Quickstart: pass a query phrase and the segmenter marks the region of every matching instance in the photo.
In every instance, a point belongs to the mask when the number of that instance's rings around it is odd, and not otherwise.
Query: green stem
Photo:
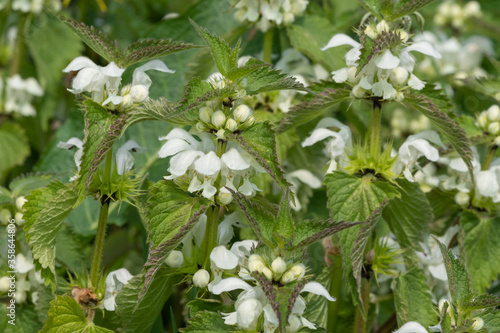
[[[336,302],[328,302],[328,315],[327,332],[337,332],[338,312],[342,288],[342,274],[343,276],[341,256],[334,256],[333,260],[331,284],[329,289],[330,295],[336,299]]]
[[[361,297],[365,311],[366,316],[368,316],[369,304],[369,297],[370,291],[369,280],[365,278],[362,278],[361,283]],[[366,331],[367,323],[363,317],[361,310],[359,308],[356,308],[354,327],[354,333],[365,333]]]
[[[378,100],[374,100],[373,105],[373,111],[369,129],[370,131],[370,154],[373,159],[378,159],[380,152],[380,148],[381,144],[380,139],[381,114],[381,105]]]
[[[92,287],[96,288],[98,284],[99,278],[100,266],[102,257],[102,253],[105,236],[108,214],[109,202],[109,198],[105,197],[101,202],[98,224],[97,233],[95,241],[95,245],[90,276]]]
[[[482,164],[482,168],[481,168],[483,171],[488,170],[496,154],[496,153],[498,146],[494,145],[490,146],[484,160]]]
[[[272,63],[272,58],[271,60],[273,41],[273,28],[271,28],[265,33],[264,38],[263,58],[263,62]]]
[[[13,58],[10,67],[9,77],[19,73],[22,60],[24,54],[25,46],[24,42],[25,26],[28,17],[24,16],[18,21],[18,30],[16,38],[15,48],[13,54]]]

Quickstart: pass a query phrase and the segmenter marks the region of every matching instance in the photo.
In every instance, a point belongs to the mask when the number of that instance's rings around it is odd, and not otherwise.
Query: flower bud
[[[132,86],[131,84],[128,84],[123,87],[122,88],[120,92],[121,97],[122,96],[126,96],[125,95],[129,94],[130,90]]]
[[[449,308],[449,304],[448,300],[444,299],[441,299],[438,304],[438,308],[440,313],[442,312],[445,305],[446,304],[448,304],[448,310]]]
[[[494,142],[496,146],[500,146],[500,136],[497,136],[494,140]]]
[[[467,206],[469,203],[470,198],[468,194],[469,193],[461,192],[459,191],[455,196],[455,201],[458,205],[463,206]]]
[[[123,97],[121,103],[119,104],[123,107],[121,108],[128,108],[132,106],[134,102],[130,94],[128,94],[121,96]]]
[[[288,324],[289,324],[286,328],[286,332],[289,333],[287,332],[293,333],[298,331],[302,325],[302,323],[298,316],[296,315],[290,315],[288,320]]]
[[[237,129],[238,125],[236,121],[234,119],[230,118],[226,121],[225,128],[231,132],[233,132]]]
[[[363,98],[366,94],[366,90],[360,86],[358,85],[357,85],[353,87],[352,91],[352,95],[357,98]]]
[[[197,122],[195,126],[198,131],[203,132],[207,130],[208,128],[206,124],[201,122]]]
[[[241,123],[246,121],[252,114],[252,110],[246,105],[243,104],[238,106],[233,110],[233,117],[236,121]]]
[[[205,288],[208,284],[210,279],[210,275],[208,271],[204,269],[199,269],[193,276],[193,283],[196,287],[201,288]]]
[[[184,259],[183,255],[181,251],[173,250],[168,256],[165,260],[165,262],[168,266],[173,268],[177,268],[181,267],[184,263]]]
[[[289,283],[298,280],[302,279],[302,278],[305,274],[305,266],[302,264],[296,264],[282,276],[281,280],[283,284]]]
[[[264,267],[261,271],[261,272],[268,280],[272,280],[273,276],[272,272],[268,267]]]
[[[0,293],[4,293],[8,291],[9,290],[10,280],[8,276],[2,276],[4,277],[0,278]]]
[[[466,3],[464,7],[464,15],[467,17],[479,17],[482,15],[480,5],[477,1],[470,1]]]
[[[12,216],[11,212],[7,209],[4,209],[0,210],[0,223],[7,224],[12,217]]]
[[[224,126],[226,119],[226,118],[225,114],[221,111],[220,110],[213,113],[211,119],[212,124],[217,128],[220,128]]]
[[[388,24],[387,24],[385,20],[383,20],[377,24],[376,29],[377,33],[379,34],[385,31],[386,32],[388,32],[390,28]]]
[[[25,221],[23,218],[23,213],[19,212],[16,213],[14,218],[15,218],[16,225],[21,226],[23,226]]]
[[[358,68],[353,66],[348,69],[348,78],[349,82],[353,83],[357,83],[360,81],[361,77],[360,75],[356,76],[357,69]]]
[[[487,111],[487,115],[488,119],[492,122],[496,122],[500,120],[500,107],[497,105],[492,105]],[[17,201],[16,202],[17,204]]]
[[[260,272],[265,268],[265,265],[263,261],[261,260],[253,260],[248,262],[248,268],[251,273],[255,271]]]
[[[147,99],[149,95],[149,91],[148,87],[138,84],[140,85],[135,85],[131,87],[130,91],[130,95],[135,103],[140,103]]]
[[[484,322],[482,318],[478,317],[474,317],[473,320],[474,322],[470,330],[477,331],[481,330],[484,326]]]
[[[251,116],[241,125],[246,128],[252,126],[255,122],[255,118],[252,116]]]
[[[206,106],[199,109],[199,116],[200,120],[206,123],[210,123],[211,122],[211,118],[214,112],[212,108]]]
[[[278,257],[272,262],[271,267],[274,274],[275,279],[278,280],[285,271],[287,267],[286,262],[280,257]]]
[[[364,32],[367,36],[374,40],[378,37],[378,33],[373,28],[371,25],[369,25],[365,28]]]
[[[478,120],[477,122],[479,127],[483,128],[481,129],[486,129],[487,127],[488,119],[487,112],[481,112],[479,116],[478,115]]]
[[[407,79],[409,74],[407,70],[402,67],[395,67],[397,68],[393,69],[390,75],[390,79],[392,83],[399,86],[406,82]]]
[[[500,123],[498,122],[492,122],[494,123],[490,123],[488,127],[488,133],[494,135],[495,135],[499,134],[500,130]]]
[[[37,290],[36,292],[32,292],[31,297],[33,304],[37,304],[37,303],[39,299],[39,293]]]
[[[402,30],[398,30],[398,32],[400,36],[400,38],[403,43],[406,43],[408,41],[409,37],[409,35],[405,30],[401,29]]]
[[[218,202],[222,205],[227,205],[231,203],[233,199],[233,197],[231,193],[224,192],[221,190],[218,194]]]
[[[223,129],[219,129],[221,130],[218,130],[216,134],[217,138],[221,140],[225,140],[225,130]]]
[[[16,204],[17,209],[20,211],[24,210],[23,209],[23,206],[26,201],[27,203],[27,201],[24,196],[19,196],[16,200],[15,202]]]

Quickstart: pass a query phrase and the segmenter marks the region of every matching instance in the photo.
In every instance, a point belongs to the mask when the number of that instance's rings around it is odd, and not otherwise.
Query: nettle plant
[[[241,39],[232,48],[225,40],[190,21],[207,45],[218,71],[205,80],[196,76],[188,82],[181,102],[149,98],[151,70],[174,74],[158,57],[202,46],[168,40],[144,39],[123,49],[96,29],[58,15],[107,64],[103,67],[84,57],[76,58],[62,71],[75,74],[68,91],[76,95],[85,119],[84,132],[59,142],[58,147],[74,151],[75,175],[67,182],[55,181],[10,204],[8,214],[20,214],[35,265],[21,265],[26,273],[42,272],[36,281],[51,287],[52,299],[42,332],[149,332],[176,287],[182,292],[182,315],[187,324],[183,332],[365,332],[495,332],[500,330],[499,298],[485,292],[500,270],[488,261],[499,254],[486,255],[495,239],[500,187],[500,169],[494,161],[500,130],[500,109],[495,104],[475,118],[453,114],[453,105],[443,91],[417,77],[418,62],[413,53],[437,60],[442,57],[430,43],[413,39],[412,20],[421,18],[417,11],[432,1],[418,0],[360,0],[368,12],[353,32],[357,37],[337,33],[320,49],[307,53],[313,58],[322,52],[345,52],[345,68],[334,68],[331,79],[306,86],[271,65],[273,24],[291,25],[295,17],[303,14],[308,1],[284,1],[281,7],[274,3],[236,2],[237,16],[265,31],[263,61],[253,57],[239,58]],[[140,274],[134,276],[125,268],[112,271],[102,263],[110,205],[133,205],[147,233],[147,259]],[[56,259],[56,245],[68,236],[63,221],[89,197],[99,204],[99,217],[90,267],[66,271]],[[147,150],[132,139],[119,147],[117,142],[131,126],[148,120],[166,125],[157,156],[165,164],[163,180],[149,181],[146,169],[134,170],[134,154]],[[418,111],[436,128],[408,136],[403,144],[384,133],[384,122],[395,103],[405,112]],[[352,103],[348,112],[369,105],[367,133],[352,131],[352,126],[332,117],[319,118],[334,105]],[[325,220],[305,219],[302,209],[313,191],[298,189],[296,178],[313,188],[326,187],[326,203],[330,217]],[[490,95],[498,94],[496,77],[469,82],[474,89]],[[383,325],[374,325],[383,298],[390,301],[392,314]],[[321,168],[310,148],[325,148],[322,158],[328,160],[323,182],[316,177]],[[286,102],[286,110],[270,105],[282,90],[295,91]],[[314,245],[322,249],[321,259],[309,260]],[[239,241],[233,242],[236,228],[246,228]],[[13,187],[2,196],[19,197],[19,190]],[[178,331],[173,309],[169,309],[173,331]],[[300,31],[289,26],[292,45]],[[473,143],[486,151],[483,158],[471,147]],[[122,83],[122,75],[131,71],[131,82]],[[298,154],[305,162],[284,154],[288,150]],[[429,224],[436,233],[442,237],[429,236]],[[313,269],[318,261],[325,267]],[[288,110],[292,99],[297,105]],[[49,181],[37,175],[36,181]],[[310,170],[298,167],[309,164]]]

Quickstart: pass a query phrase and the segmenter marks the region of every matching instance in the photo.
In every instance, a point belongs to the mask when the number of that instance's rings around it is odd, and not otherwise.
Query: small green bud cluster
[[[304,277],[306,272],[306,268],[304,264],[300,263],[289,266],[282,257],[276,257],[269,266],[261,256],[256,254],[252,254],[248,260],[248,270],[251,272],[257,272],[261,273],[269,280],[279,281],[283,284],[285,284],[300,280]]]
[[[216,132],[218,136],[223,136],[226,131],[233,132],[245,129],[254,124],[255,120],[253,116],[253,111],[246,105],[242,104],[230,109],[227,107],[225,111],[221,110],[216,110],[212,107],[207,105],[199,109],[199,121],[196,125],[197,129],[201,131],[211,131]]]
[[[479,128],[490,135],[495,136],[495,144],[500,146],[500,107],[497,105],[492,105],[491,107],[484,111],[480,113],[477,119],[477,124]]]
[[[364,32],[367,36],[373,40],[377,39],[381,33],[385,32],[389,32],[391,30],[389,25],[384,19],[377,24],[371,23],[367,25],[364,31]],[[410,37],[408,33],[403,29],[400,28],[393,31],[400,36],[402,43],[406,43]]]

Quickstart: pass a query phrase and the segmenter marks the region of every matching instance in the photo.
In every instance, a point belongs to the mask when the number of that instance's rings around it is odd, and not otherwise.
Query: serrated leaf
[[[379,19],[382,19],[382,16],[380,12],[380,1],[378,0],[360,0],[360,2],[362,6],[376,17]]]
[[[320,221],[306,220],[295,225],[293,237],[292,242],[293,247],[299,249],[308,246],[314,242],[356,225],[363,223],[364,222],[350,222],[342,221],[336,222],[332,220]]]
[[[275,214],[264,208],[264,206],[252,201],[241,193],[235,192],[231,189],[226,187],[232,194],[235,201],[259,240],[260,240],[270,247],[274,248],[273,228],[274,222],[276,218]]]
[[[174,281],[172,276],[168,275],[164,270],[166,268],[161,268],[158,275],[156,275],[150,285],[148,293],[140,300],[139,293],[144,287],[144,274],[137,275],[128,282],[118,294],[116,298],[116,311],[118,315],[122,320],[126,332],[137,333],[149,333],[153,325],[155,320],[161,312],[164,305],[172,293]]]
[[[445,245],[441,243],[438,239],[434,237],[435,241],[439,246],[443,257],[448,278],[450,293],[454,304],[461,307],[467,300],[468,295],[472,292],[471,287],[470,275],[462,259],[447,249]]]
[[[290,209],[289,196],[289,191],[287,190],[282,196],[281,202],[276,221],[273,226],[273,232],[277,234],[283,238],[283,239],[287,239],[291,238],[294,231],[294,224],[292,218]]]
[[[213,333],[234,332],[233,327],[226,325],[223,320],[221,314],[213,312],[206,311],[198,312],[198,313],[188,321],[188,325],[186,328],[180,329],[180,332],[189,333]]]
[[[210,33],[207,29],[201,27],[194,22],[195,21],[190,20],[191,23],[195,28],[198,33],[204,40],[209,47],[210,47],[212,56],[220,73],[225,77],[232,69],[237,67],[237,51],[235,57],[230,47],[227,42],[220,37],[215,34]]]
[[[19,304],[16,304],[15,315],[15,325],[8,323],[6,323],[12,319],[7,316],[6,307],[9,304],[2,303],[0,306],[0,315],[3,317],[0,320],[0,331],[3,333],[30,333],[37,332],[41,329],[43,325],[38,319],[37,314],[33,308],[27,306],[19,307]],[[5,317],[5,327],[2,327],[2,322]]]
[[[39,190],[35,190],[26,197],[27,201],[24,206],[25,212],[24,216],[26,220],[24,228],[33,256],[37,270],[42,269],[42,276],[51,282],[55,282],[55,255],[56,239],[58,232],[61,227],[65,217],[68,216],[78,198],[77,194],[71,184],[55,183],[48,187]]]
[[[33,190],[39,188],[47,186],[52,182],[61,178],[57,175],[48,173],[38,173],[34,174],[28,174],[17,177],[8,184],[14,198],[22,195],[26,195]]]
[[[86,318],[85,313],[81,306],[75,301],[75,299],[68,296],[57,296],[57,303],[54,299],[51,303],[51,306],[47,320],[43,328],[39,333],[54,333],[63,332],[86,333],[112,333],[113,331],[100,327],[95,326],[93,323]]]
[[[451,112],[451,105],[448,98],[441,93],[441,90],[434,90],[431,86],[427,85],[422,91],[418,93],[414,91],[410,94],[405,95],[405,102],[419,111],[429,119],[449,141],[453,147],[463,159],[469,169],[472,178],[474,178],[472,165],[473,155],[471,148],[471,144],[465,132],[460,125],[447,114]]]
[[[480,219],[473,211],[464,211],[460,217],[460,223],[465,234],[464,247],[466,258],[467,266],[471,275],[472,281],[472,289],[482,292],[491,285],[492,281],[496,280],[500,270],[500,263],[497,259],[500,255],[500,244],[498,240],[500,239],[500,217],[496,217],[491,219]]]
[[[254,95],[262,92],[266,92],[278,90],[286,90],[284,89],[299,90],[308,92],[310,91],[294,78],[280,70],[269,67],[260,67],[245,77],[247,81],[245,88],[248,95]]]
[[[88,193],[93,180],[93,178],[107,153],[121,134],[122,130],[126,123],[127,115],[123,113],[119,115],[110,114],[106,109],[99,104],[87,99],[84,103],[86,111],[85,116],[85,136],[83,142],[83,151],[82,155],[78,183],[79,181],[79,199],[76,204],[80,204]]]
[[[205,299],[197,298],[186,304],[188,305],[186,305],[190,312],[191,317],[192,316],[198,312],[206,310],[206,311],[215,312],[221,311],[222,312],[226,312],[227,310],[227,305],[224,305],[221,301],[212,299]]]
[[[269,174],[274,180],[283,190],[287,189],[289,185],[285,178],[285,174],[281,167],[277,157],[276,148],[275,132],[271,125],[267,122],[262,123],[257,123],[246,129],[240,133],[229,134],[227,135],[228,139],[235,141],[246,151],[252,155],[256,160]]]
[[[417,321],[425,327],[436,325],[437,317],[434,311],[434,307],[430,290],[426,282],[426,278],[419,268],[413,268],[397,277],[394,281],[394,300],[398,323],[398,327],[410,321]]]
[[[422,191],[417,183],[411,183],[404,179],[400,179],[396,181],[400,189],[401,197],[395,198],[389,202],[383,213],[384,219],[388,224],[402,248],[410,248],[417,251],[421,251],[420,243],[423,239],[427,239],[428,228],[428,224],[433,221],[433,217],[432,208],[426,196]]]
[[[488,76],[490,77],[475,78],[471,78],[465,79],[464,83],[470,88],[477,91],[481,93],[495,98],[500,90],[500,77]]]
[[[191,44],[185,44],[184,42],[176,41],[172,41],[172,39],[155,39],[150,38],[146,39],[140,40],[130,45],[125,49],[124,54],[123,66],[124,68],[138,62],[142,62],[177,52],[193,48],[197,48],[201,47]]]
[[[272,66],[258,59],[254,58],[250,58],[246,63],[245,66],[232,68],[225,76],[227,79],[235,81],[236,80],[244,77],[248,75],[258,69],[263,67],[267,67]]]
[[[334,220],[361,221],[367,220],[381,205],[386,200],[390,200],[401,195],[393,186],[386,182],[379,181],[371,175],[366,175],[361,178],[340,172],[334,172],[327,175],[324,182],[326,186],[328,201],[327,205],[330,210],[330,215]],[[355,226],[337,234],[342,255],[342,259],[344,272],[348,272],[346,278],[352,294],[354,304],[359,307],[362,307],[357,288],[357,282],[352,273],[353,267],[351,256],[358,233],[362,228],[362,226]]]
[[[344,85],[340,84],[336,84],[335,88],[330,87],[325,89],[316,96],[312,100],[304,102],[292,108],[285,116],[280,123],[277,129],[277,133],[282,133],[299,125],[304,124],[320,116],[328,109],[337,104],[347,100],[350,98],[351,90]],[[310,87],[311,89],[315,89],[314,87]]]
[[[202,96],[209,93],[214,90],[211,84],[207,82],[202,80],[198,77],[195,77],[188,82],[183,96],[181,102],[180,114],[174,118],[170,120],[176,123],[194,124],[198,119],[198,112],[193,108],[197,103],[198,99]],[[190,110],[187,112],[182,112],[185,110]]]
[[[500,311],[496,310],[497,311],[490,309],[482,313],[481,316],[484,322],[484,328],[488,330],[488,332],[496,332],[500,331]]]
[[[477,310],[496,307],[500,306],[500,298],[494,295],[484,293],[479,295],[475,294],[469,294],[467,298],[462,305],[461,309],[466,310]]]
[[[178,109],[178,105],[169,101],[162,97],[157,100],[150,100],[138,107],[134,108],[127,113],[127,120],[122,130],[123,133],[129,127],[137,123],[144,121],[152,120],[167,121],[172,122],[172,118],[178,117],[180,113]]]
[[[99,55],[110,62],[114,62],[118,64],[122,63],[124,56],[122,52],[115,41],[110,40],[107,36],[92,26],[88,26],[83,23],[72,20],[56,13],[55,15],[75,32],[82,40],[86,44]]]
[[[412,14],[425,6],[430,3],[434,1],[435,0],[402,0],[397,2],[392,14],[389,16],[391,21],[401,17]]]
[[[29,143],[23,128],[17,124],[13,123],[4,123],[0,128],[0,149],[2,156],[0,160],[0,174],[2,174],[6,171],[15,166],[22,165],[23,163],[30,153]]]
[[[154,185],[151,191],[151,196],[148,202],[147,221],[148,233],[148,241],[150,245],[150,249],[148,260],[145,265],[145,285],[139,297],[142,298],[149,288],[151,280],[155,275],[162,264],[167,255],[181,242],[183,238],[197,223],[199,218],[212,204],[209,200],[199,197],[192,197],[181,189],[171,181],[160,181]]]

